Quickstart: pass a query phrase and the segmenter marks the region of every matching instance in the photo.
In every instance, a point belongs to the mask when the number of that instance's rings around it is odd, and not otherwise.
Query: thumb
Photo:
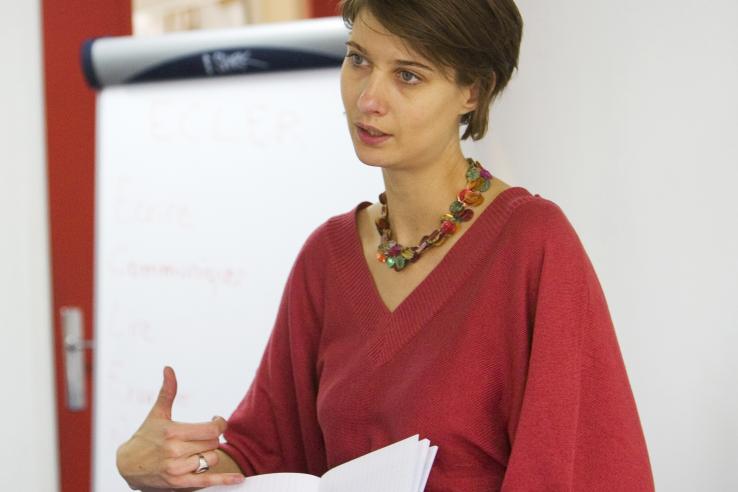
[[[177,383],[176,376],[173,369],[167,365],[163,371],[163,382],[156,401],[149,415],[170,420],[171,420],[172,410],[173,403],[177,392]]]

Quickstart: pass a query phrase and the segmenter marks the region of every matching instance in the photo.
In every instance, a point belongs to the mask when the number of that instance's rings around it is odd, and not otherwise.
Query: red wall
[[[338,15],[337,10],[337,6],[338,0],[311,0],[312,12],[312,17],[326,17]]]

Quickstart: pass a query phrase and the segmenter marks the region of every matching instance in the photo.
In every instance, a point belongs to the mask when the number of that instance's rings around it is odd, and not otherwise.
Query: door
[[[92,371],[90,350],[81,346],[83,382],[86,389],[86,399],[78,410],[70,410],[64,375],[66,369],[63,355],[62,312],[67,321],[82,327],[84,339],[91,340],[94,336],[92,324],[94,197],[94,151],[95,93],[86,86],[80,66],[80,47],[85,39],[105,35],[127,35],[131,33],[131,2],[116,0],[43,0],[43,42],[44,56],[48,177],[54,326],[55,373],[61,492],[89,492],[91,463],[91,391]],[[81,313],[81,324],[76,323],[76,312]]]

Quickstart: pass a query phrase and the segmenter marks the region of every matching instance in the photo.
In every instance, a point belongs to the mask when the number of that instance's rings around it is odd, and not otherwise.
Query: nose
[[[365,84],[357,100],[357,107],[362,113],[380,115],[386,114],[387,108],[386,97],[384,90],[384,86],[379,73],[375,73],[365,79]]]

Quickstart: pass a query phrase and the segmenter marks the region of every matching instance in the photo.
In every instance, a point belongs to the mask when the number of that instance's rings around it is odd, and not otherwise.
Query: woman
[[[363,202],[350,212],[330,219],[309,236],[292,269],[274,328],[253,384],[227,423],[221,418],[202,424],[171,423],[171,406],[177,389],[173,371],[167,368],[160,398],[138,432],[118,450],[119,470],[133,488],[179,488],[238,483],[246,475],[293,470],[321,476],[329,468],[416,433],[440,446],[426,490],[462,490],[654,490],[648,456],[635,405],[603,293],[592,266],[568,220],[555,203],[494,178],[484,166],[462,155],[459,134],[479,140],[486,132],[489,105],[504,88],[516,67],[523,24],[513,0],[346,0],[340,5],[351,32],[341,76],[341,89],[351,138],[360,161],[381,168],[386,188],[378,203]],[[217,443],[222,432],[227,443]]]

